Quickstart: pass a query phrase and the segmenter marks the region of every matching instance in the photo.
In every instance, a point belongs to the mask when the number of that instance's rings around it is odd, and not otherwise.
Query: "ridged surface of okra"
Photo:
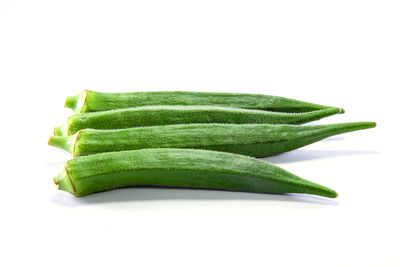
[[[214,189],[266,193],[300,193],[313,194],[332,198],[337,196],[336,192],[323,186],[303,179],[283,169],[260,160],[245,156],[229,153],[204,150],[189,149],[159,148],[157,149],[148,149],[105,153],[75,158],[67,162],[64,168],[54,180],[60,190],[66,191],[77,196],[81,196],[122,187],[135,186],[151,186]]]
[[[291,125],[247,124],[190,124],[133,128],[117,130],[97,130],[89,129],[81,130],[73,136],[54,136],[50,138],[49,144],[63,149],[69,152],[74,156],[80,156],[113,151],[134,150],[150,148],[194,148],[229,152],[257,157],[265,157],[293,150],[334,135],[375,127],[375,122],[355,122],[353,123],[345,123],[325,125],[313,125],[309,126]]]
[[[163,91],[141,92],[115,93],[104,93],[86,90],[78,95],[68,97],[64,106],[72,109],[77,113],[82,112],[82,113],[144,106],[169,105],[197,105],[216,106],[274,111],[283,112],[305,112],[324,109],[331,107],[310,103],[282,97],[258,94],[223,93],[203,92],[177,91]]]
[[[280,124],[300,124],[316,120],[336,114],[341,113],[341,108],[332,108],[302,113],[286,113],[241,109],[204,106],[148,106],[142,107],[107,111],[75,114],[69,117],[64,125],[55,128],[54,135],[63,136],[72,135],[82,129],[122,129],[135,127],[178,124],[201,123],[229,123],[238,124],[257,123]]]

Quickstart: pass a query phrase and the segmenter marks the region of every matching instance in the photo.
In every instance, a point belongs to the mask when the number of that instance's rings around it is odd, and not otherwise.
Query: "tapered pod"
[[[258,94],[223,93],[201,92],[177,91],[130,92],[128,93],[104,93],[86,90],[75,96],[68,97],[66,101],[65,106],[78,113],[92,112],[144,106],[169,105],[197,105],[216,106],[238,108],[253,109],[282,112],[306,112],[324,109],[331,107],[310,103],[282,97]]]
[[[152,148],[193,148],[228,152],[257,157],[266,157],[296,149],[334,135],[375,127],[375,122],[356,122],[352,123],[345,123],[325,125],[313,125],[309,126],[291,125],[247,124],[192,124],[161,126],[143,127],[115,130],[102,130],[84,129],[71,136],[54,136],[50,138],[49,144],[63,149],[71,153],[74,157],[106,152]]]
[[[76,158],[68,161],[63,169],[54,180],[60,190],[66,191],[76,196],[82,196],[97,192],[131,186],[148,186],[214,189],[265,193],[302,193],[318,195],[333,198],[338,195],[335,191],[315,183],[303,179],[291,173],[269,163],[249,157],[230,153],[192,149],[159,148],[105,153]]]
[[[66,123],[62,126],[56,127],[54,133],[59,136],[65,136],[72,135],[82,129],[122,129],[135,127],[178,124],[201,123],[222,123],[245,124],[251,123],[286,124],[300,124],[316,120],[342,112],[340,108],[332,108],[302,113],[284,113],[254,110],[205,106],[147,106],[143,107],[105,111],[99,112],[74,114],[67,119]]]

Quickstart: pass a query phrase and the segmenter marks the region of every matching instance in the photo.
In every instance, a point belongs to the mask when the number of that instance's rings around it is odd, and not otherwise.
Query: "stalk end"
[[[58,174],[57,176],[53,178],[53,180],[54,184],[58,186],[58,185],[60,181],[60,177]]]
[[[56,184],[59,190],[62,190],[70,193],[76,196],[76,192],[72,180],[68,171],[68,167],[66,166],[64,166],[63,170],[59,172],[57,176],[53,178],[54,183]]]
[[[66,122],[62,125],[54,128],[54,135],[57,136],[69,136],[70,134],[69,127],[70,129],[70,122],[71,118],[72,117],[68,118]]]
[[[69,108],[75,111],[76,106],[78,101],[79,95],[75,95],[77,96],[68,96],[66,99],[66,101],[64,107]]]
[[[51,136],[48,142],[49,145],[52,146],[60,148],[72,154],[76,138],[75,134],[74,136]]]
[[[64,106],[71,109],[76,113],[81,113],[86,111],[86,101],[88,94],[91,91],[87,90],[85,90],[80,93],[80,94],[73,96],[68,96],[67,98]]]
[[[55,127],[54,130],[54,135],[57,136],[64,136],[63,126],[57,126],[59,127]]]

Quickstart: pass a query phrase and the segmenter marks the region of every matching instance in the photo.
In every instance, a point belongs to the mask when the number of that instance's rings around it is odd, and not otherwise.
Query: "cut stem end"
[[[84,90],[84,91],[77,95],[67,97],[65,104],[65,107],[68,108],[72,109],[75,113],[85,112],[86,104],[86,99],[88,95],[89,91],[90,90]]]
[[[60,148],[72,154],[73,154],[73,150],[75,143],[76,136],[75,135],[73,136],[51,136],[48,142],[49,145],[52,146]]]
[[[62,190],[70,193],[76,196],[76,192],[73,183],[72,185],[72,180],[68,172],[68,167],[66,166],[64,166],[63,170],[59,172],[59,174],[55,177],[53,179],[54,183],[57,185],[59,190]]]

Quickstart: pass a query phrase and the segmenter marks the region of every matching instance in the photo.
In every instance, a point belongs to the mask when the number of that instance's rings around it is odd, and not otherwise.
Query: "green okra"
[[[143,127],[115,130],[104,130],[84,129],[71,136],[54,136],[50,138],[49,144],[63,149],[71,153],[74,157],[106,152],[152,148],[193,148],[228,152],[257,157],[266,157],[296,149],[334,135],[375,127],[375,122],[356,122],[352,123],[345,123],[322,125],[312,125],[308,126],[296,125],[245,124],[191,124],[160,126]]]
[[[205,106],[147,106],[143,107],[88,113],[81,113],[75,114],[69,117],[64,125],[55,128],[54,134],[58,136],[65,136],[72,135],[82,129],[121,129],[146,126],[199,123],[223,123],[244,124],[253,123],[284,124],[300,124],[316,120],[342,112],[340,108],[332,108],[302,113],[282,113],[265,111],[229,108]]]
[[[190,149],[159,148],[105,153],[75,158],[67,162],[62,170],[54,180],[60,190],[66,191],[76,196],[84,196],[92,193],[130,186],[146,186],[215,189],[264,193],[302,193],[318,195],[333,198],[337,196],[336,192],[323,186],[303,179],[283,169],[260,160],[245,156],[229,153],[204,150]]]
[[[135,107],[146,106],[171,105],[197,105],[216,106],[238,108],[253,109],[282,112],[306,112],[324,109],[331,107],[291,99],[282,97],[258,94],[223,93],[201,92],[179,91],[164,91],[142,92],[116,93],[104,93],[86,90],[77,95],[68,97],[64,106],[71,109],[77,113],[83,113]]]

